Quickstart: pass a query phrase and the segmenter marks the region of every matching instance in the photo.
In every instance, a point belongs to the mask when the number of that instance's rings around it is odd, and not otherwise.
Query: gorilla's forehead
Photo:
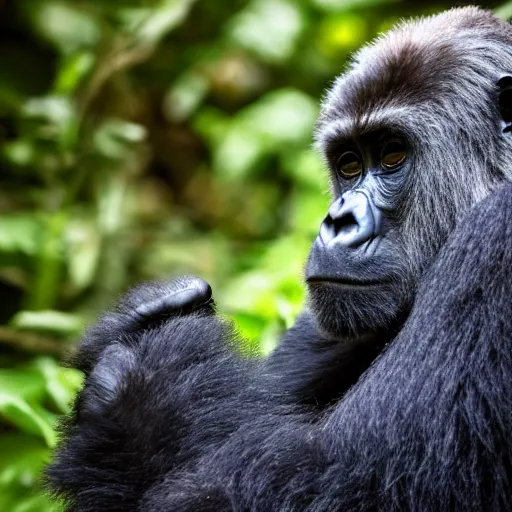
[[[359,51],[346,73],[337,79],[323,104],[316,137],[321,139],[320,132],[334,122],[343,127],[342,131],[357,133],[378,129],[384,118],[390,113],[404,112],[404,107],[435,106],[438,115],[456,105],[470,105],[475,111],[488,109],[488,98],[500,73],[512,64],[512,30],[510,26],[490,13],[473,7],[452,10],[439,15],[404,23]]]

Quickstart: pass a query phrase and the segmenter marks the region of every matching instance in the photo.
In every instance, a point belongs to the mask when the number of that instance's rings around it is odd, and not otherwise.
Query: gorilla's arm
[[[73,510],[125,510],[135,507],[144,492],[165,475],[170,478],[178,470],[192,470],[195,462],[218,445],[248,417],[253,420],[266,411],[272,411],[278,424],[281,416],[298,404],[323,406],[337,398],[354,383],[376,355],[376,349],[363,344],[349,345],[320,335],[310,314],[303,314],[292,329],[285,333],[277,350],[265,362],[240,359],[232,345],[234,338],[231,326],[213,314],[210,287],[199,279],[185,278],[168,283],[153,283],[140,286],[122,298],[116,310],[106,314],[86,333],[73,363],[86,374],[86,384],[76,403],[74,415],[64,427],[65,439],[47,473],[49,483],[54,492],[68,499]]]
[[[229,344],[234,341],[231,325],[212,314],[210,288],[200,279],[186,278],[168,283],[155,283],[139,287],[125,297],[115,312],[108,313],[85,335],[75,362],[86,374],[85,386],[77,401],[74,415],[65,428],[66,437],[47,473],[50,486],[60,495],[67,499],[71,510],[96,511],[134,510],[143,492],[166,474],[187,463],[192,464],[199,454],[203,455],[235,428],[242,413],[244,398],[240,395],[251,370],[251,363],[235,356],[236,352]]]
[[[303,413],[278,420],[273,416],[262,417],[243,428],[226,443],[208,467],[198,474],[172,481],[148,494],[148,511],[155,503],[177,510],[227,510],[230,502],[234,510],[271,511],[338,511],[452,510],[456,511],[509,510],[512,493],[512,450],[510,440],[512,429],[512,273],[512,187],[506,186],[483,202],[456,229],[433,266],[421,288],[413,312],[401,333],[357,383],[320,423],[311,424]],[[217,504],[205,500],[205,488],[208,496],[225,495]]]

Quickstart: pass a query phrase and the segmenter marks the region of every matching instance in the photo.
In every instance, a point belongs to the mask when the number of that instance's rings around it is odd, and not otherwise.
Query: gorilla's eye
[[[406,160],[407,156],[406,150],[404,145],[401,141],[393,141],[387,144],[382,154],[381,163],[384,168],[389,169],[393,169],[401,165]]]
[[[348,179],[353,178],[361,174],[362,170],[362,163],[360,157],[355,152],[351,151],[347,151],[340,156],[337,161],[336,167],[338,171],[343,177]]]

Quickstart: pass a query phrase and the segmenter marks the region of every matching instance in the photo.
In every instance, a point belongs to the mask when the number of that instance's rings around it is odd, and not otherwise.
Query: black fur
[[[479,144],[488,143],[491,160],[482,160],[461,142],[449,160],[456,168],[429,167],[428,157],[418,158],[412,170],[432,173],[404,189],[428,199],[396,217],[404,253],[394,252],[397,259],[416,255],[417,260],[394,292],[404,296],[400,310],[379,323],[370,306],[354,290],[354,315],[374,317],[375,327],[340,338],[342,319],[333,320],[329,331],[320,317],[337,313],[328,299],[332,290],[311,303],[266,361],[243,356],[231,325],[214,314],[207,285],[193,279],[147,285],[130,293],[116,312],[106,314],[88,333],[80,348],[77,365],[86,373],[86,383],[65,430],[65,438],[46,474],[54,492],[67,500],[70,511],[312,511],[403,511],[506,512],[512,508],[512,189],[509,169],[493,169],[510,159],[511,146],[501,128],[494,85],[505,71],[496,62],[492,79],[482,71],[482,101],[488,101],[488,131],[480,134]],[[431,24],[446,31],[435,36],[444,42],[455,36],[451,25],[481,34],[481,46],[500,44],[508,30],[487,12],[465,8],[431,19]],[[375,96],[389,87],[410,87],[406,70],[400,69],[398,84],[371,82]],[[338,119],[333,113],[343,103],[335,89],[320,124]],[[388,40],[408,45],[406,36],[426,28],[421,23],[403,28]],[[431,134],[424,140],[437,165],[441,155]],[[474,182],[457,174],[466,162],[476,177]],[[446,176],[454,182],[444,189],[433,182]],[[182,288],[191,291],[190,300],[183,301]],[[428,221],[413,218],[431,213],[438,206]],[[459,81],[458,63],[450,61]],[[432,102],[431,89],[422,101]],[[364,58],[371,68],[372,54]]]

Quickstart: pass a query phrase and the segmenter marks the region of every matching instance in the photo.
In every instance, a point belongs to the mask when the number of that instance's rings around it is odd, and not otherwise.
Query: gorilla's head
[[[310,305],[321,329],[335,336],[353,336],[389,329],[401,324],[409,312],[420,280],[457,222],[499,183],[512,178],[512,148],[508,133],[512,110],[512,27],[486,11],[475,8],[464,8],[399,26],[360,51],[344,74],[337,79],[324,101],[316,132],[317,144],[330,170],[334,200],[311,251],[306,273]]]

